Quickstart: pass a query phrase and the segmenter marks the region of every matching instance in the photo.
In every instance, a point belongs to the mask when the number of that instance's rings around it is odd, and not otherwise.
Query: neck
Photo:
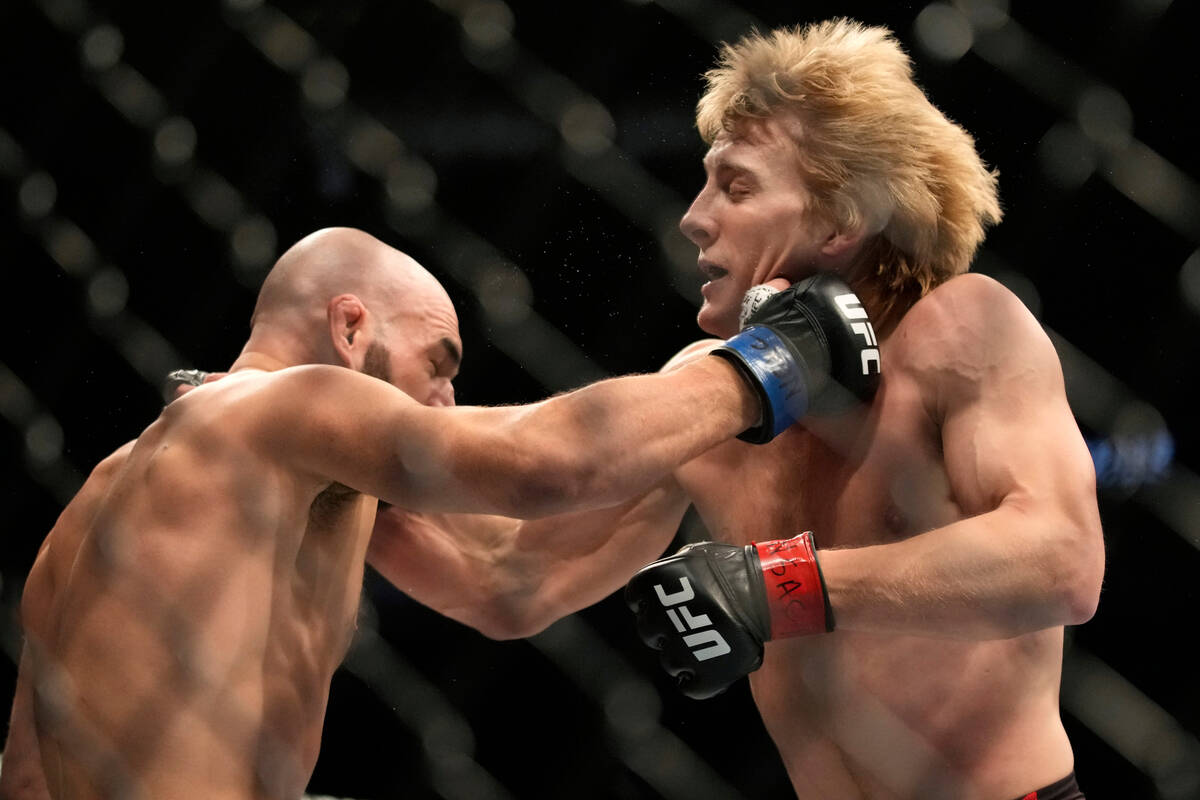
[[[259,351],[244,349],[228,370],[231,374],[243,370],[277,371],[295,365],[300,362],[292,363],[269,354]]]
[[[881,266],[885,260],[891,257],[888,252],[889,245],[879,237],[862,248],[852,266],[844,275],[847,282],[859,297],[868,313],[877,337],[881,340],[890,335],[906,312],[920,297],[920,289],[915,280],[901,282],[897,285],[889,285],[883,274]]]

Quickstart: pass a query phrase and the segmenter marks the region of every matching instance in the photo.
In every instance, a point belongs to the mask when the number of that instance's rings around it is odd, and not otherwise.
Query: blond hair
[[[867,26],[844,18],[760,34],[756,31],[722,48],[718,66],[706,73],[707,88],[697,106],[697,125],[707,144],[749,119],[783,116],[798,149],[805,178],[817,210],[847,229],[865,228],[868,234],[883,233],[871,254],[878,258],[878,277],[891,291],[916,299],[947,279],[967,270],[988,225],[1001,218],[995,174],[984,165],[969,134],[934,107],[913,79],[910,59],[887,29]]]

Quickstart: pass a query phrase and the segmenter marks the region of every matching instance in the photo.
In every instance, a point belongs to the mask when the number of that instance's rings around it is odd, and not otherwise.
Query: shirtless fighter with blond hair
[[[430,515],[389,518],[372,541],[374,564],[431,605],[496,637],[526,635],[623,587],[644,636],[689,695],[708,697],[748,673],[755,700],[799,797],[808,800],[1065,800],[1080,797],[1058,703],[1065,626],[1087,621],[1097,605],[1105,562],[1092,463],[1068,404],[1057,354],[1035,319],[1011,293],[990,278],[965,273],[985,231],[1000,218],[995,176],[983,165],[970,136],[936,109],[913,81],[909,59],[887,30],[838,20],[746,38],[724,49],[697,109],[707,180],[681,223],[706,277],[699,326],[721,338],[736,333],[744,292],[760,283],[838,274],[852,286],[872,318],[884,369],[878,392],[871,403],[819,409],[765,446],[726,442],[683,466],[640,500],[572,517],[569,524]],[[669,544],[690,501],[718,543],[697,544],[634,573]],[[432,552],[443,567],[434,579],[410,569],[418,551]],[[684,351],[667,368],[677,370],[717,343],[706,340]]]
[[[358,230],[330,229],[308,236],[283,255],[261,287],[248,342],[224,378],[195,388],[170,404],[137,438],[98,465],[46,538],[25,587],[21,612],[26,635],[0,789],[2,798],[238,800],[299,797],[316,761],[330,681],[352,638],[368,545],[380,499],[400,510],[493,513],[525,518],[606,506],[644,491],[680,464],[750,428],[772,432],[805,410],[796,401],[829,381],[814,364],[828,362],[825,344],[854,337],[848,324],[815,331],[795,289],[786,289],[772,314],[770,364],[739,334],[717,358],[704,358],[673,373],[609,379],[528,407],[455,408],[451,384],[463,352],[454,308],[441,285],[412,259]],[[436,576],[438,561],[407,566]],[[770,371],[790,376],[785,386]]]

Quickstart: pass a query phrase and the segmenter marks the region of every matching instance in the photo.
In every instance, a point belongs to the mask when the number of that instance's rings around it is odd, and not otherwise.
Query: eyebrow
[[[722,170],[729,170],[754,176],[758,176],[758,171],[752,166],[734,156],[734,157],[723,155],[711,159],[705,158],[704,163],[707,170],[714,172]]]
[[[443,337],[440,342],[453,366],[458,367],[461,362],[461,352],[455,343],[447,337]]]

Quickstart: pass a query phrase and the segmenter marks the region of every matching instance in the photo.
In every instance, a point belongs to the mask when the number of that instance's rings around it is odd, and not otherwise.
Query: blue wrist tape
[[[738,354],[743,365],[751,374],[761,389],[761,397],[764,401],[763,422],[773,438],[807,413],[809,401],[807,376],[802,361],[775,331],[765,326],[757,325],[746,328],[725,342],[723,347]]]

